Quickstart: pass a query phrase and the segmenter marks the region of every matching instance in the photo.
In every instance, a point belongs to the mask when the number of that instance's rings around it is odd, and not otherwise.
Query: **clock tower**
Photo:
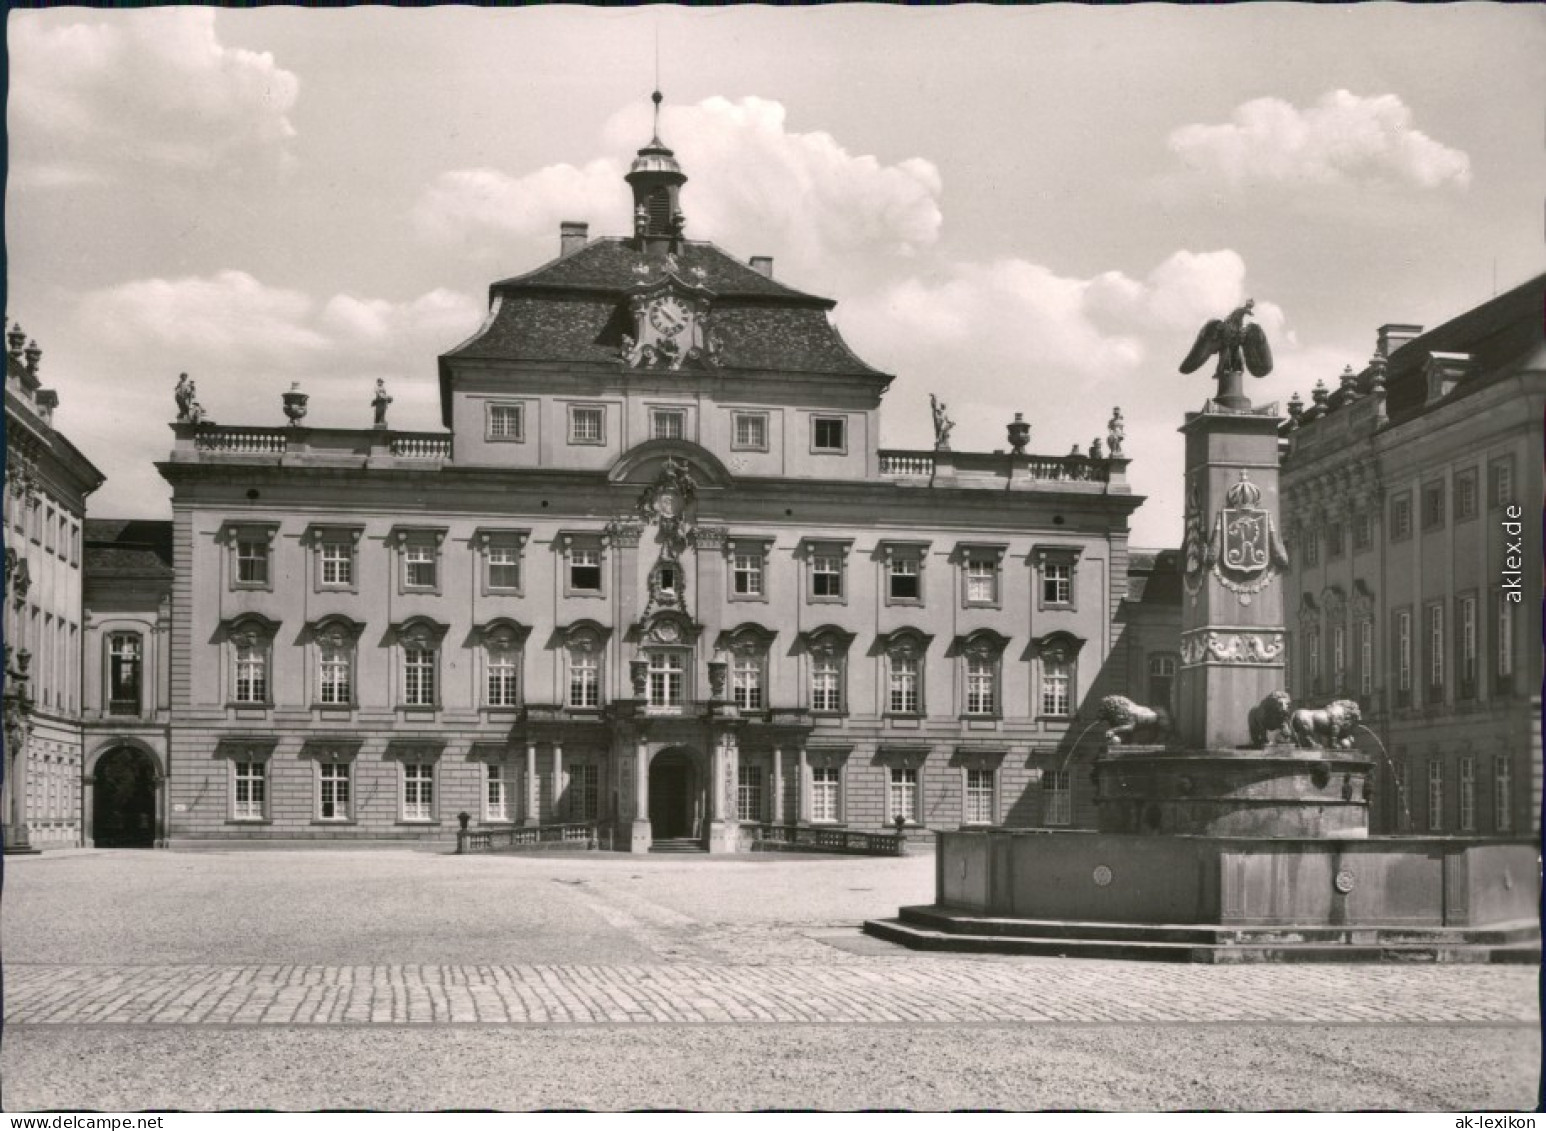
[[[652,95],[655,111],[655,128],[650,142],[639,150],[626,178],[632,189],[634,201],[634,235],[642,250],[648,248],[675,252],[685,227],[685,217],[680,209],[679,189],[688,180],[670,149],[659,138],[659,111],[663,96],[657,89]]]

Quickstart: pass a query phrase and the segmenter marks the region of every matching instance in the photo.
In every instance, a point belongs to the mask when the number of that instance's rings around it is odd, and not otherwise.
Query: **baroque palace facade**
[[[183,384],[173,453],[158,466],[172,488],[167,836],[174,845],[242,839],[449,839],[464,812],[474,828],[593,821],[618,849],[673,841],[733,852],[761,825],[824,825],[861,829],[1086,823],[1092,810],[1085,767],[1070,758],[1105,693],[1168,691],[1175,668],[1176,611],[1128,615],[1128,519],[1142,500],[1129,490],[1118,422],[1112,448],[1050,457],[1026,452],[1029,424],[1014,422],[1005,453],[954,452],[943,406],[937,406],[934,450],[879,451],[878,410],[891,379],[851,353],[828,317],[834,304],[774,281],[771,259],[740,260],[683,234],[681,167],[656,137],[626,175],[636,213],[631,237],[590,239],[585,224],[562,224],[558,259],[492,286],[485,324],[439,360],[443,433],[405,433],[389,427],[386,391],[378,387],[374,427],[353,431],[306,427],[303,392],[285,393],[286,427],[213,426]],[[1174,556],[1146,553],[1135,565],[1144,582],[1174,571]]]
[[[1349,367],[1335,390],[1317,384],[1310,406],[1291,400],[1282,480],[1293,558],[1285,583],[1291,634],[1290,690],[1297,702],[1355,699],[1378,742],[1358,744],[1384,761],[1383,800],[1373,814],[1375,831],[1516,836],[1538,828],[1542,792],[1540,615],[1543,415],[1546,411],[1545,276],[1540,276],[1430,330],[1404,323],[1381,326],[1374,360],[1358,374]]]
[[[53,423],[59,394],[41,386],[41,350],[15,324],[6,334],[3,640],[5,644],[3,793],[0,797],[6,853],[82,844],[81,786],[83,763],[81,662],[83,653],[82,544],[86,499],[105,479]]]

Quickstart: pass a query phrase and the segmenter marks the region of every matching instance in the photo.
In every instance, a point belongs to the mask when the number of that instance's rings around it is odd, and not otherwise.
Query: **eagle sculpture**
[[[1179,367],[1183,375],[1194,372],[1216,353],[1219,359],[1215,377],[1222,378],[1226,373],[1237,374],[1247,368],[1255,377],[1263,377],[1270,373],[1273,365],[1270,347],[1264,332],[1258,324],[1244,322],[1254,309],[1254,300],[1249,299],[1224,319],[1212,319],[1204,325],[1190,351]]]

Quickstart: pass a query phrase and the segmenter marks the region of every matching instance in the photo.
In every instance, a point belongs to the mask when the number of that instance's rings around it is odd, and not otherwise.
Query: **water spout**
[[[1361,730],[1367,733],[1377,744],[1386,764],[1391,769],[1391,776],[1396,786],[1398,798],[1401,805],[1404,822],[1404,829],[1409,832],[1411,828],[1411,819],[1406,788],[1406,784],[1401,775],[1397,773],[1393,762],[1378,735],[1365,724],[1356,724],[1355,729]]]
[[[1097,719],[1083,729],[1078,737],[1070,747],[1058,769],[1057,773],[1062,773],[1084,739],[1092,729],[1102,724],[1102,720]]]

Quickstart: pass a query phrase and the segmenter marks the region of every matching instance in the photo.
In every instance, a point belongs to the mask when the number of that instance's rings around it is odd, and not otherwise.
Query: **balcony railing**
[[[596,848],[598,840],[596,823],[557,824],[458,830],[456,854],[532,850],[560,846],[583,850]]]
[[[943,453],[930,450],[881,450],[879,454],[880,475],[890,478],[905,479],[931,479],[947,468],[951,474],[972,478],[1025,479],[1048,482],[1110,482],[1111,461],[1105,458],[1093,459],[1080,455],[1055,456],[994,453]]]
[[[435,433],[416,434],[410,433],[399,433],[393,435],[390,449],[392,456],[400,458],[423,459],[445,459],[451,456],[451,440],[449,436]]]
[[[902,834],[876,833],[816,826],[794,826],[760,823],[751,826],[754,851],[783,851],[895,856],[906,855],[906,838]]]
[[[234,454],[284,454],[287,444],[286,429],[278,428],[273,429],[225,426],[209,426],[200,429],[195,435],[195,445],[199,451],[218,452]]]

